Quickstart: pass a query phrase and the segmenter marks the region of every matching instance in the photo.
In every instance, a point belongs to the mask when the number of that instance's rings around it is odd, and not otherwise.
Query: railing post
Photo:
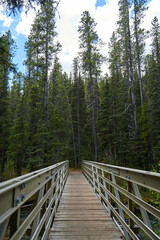
[[[7,218],[4,222],[0,224],[0,239],[4,239],[7,228],[9,221],[10,218]]]
[[[34,220],[33,221],[31,233],[31,239],[38,225],[40,218],[40,214],[41,210],[40,208]],[[44,186],[42,186],[42,187],[39,191],[36,203],[37,203],[42,199],[44,192]]]
[[[132,193],[132,186],[131,182],[128,181],[127,184],[127,188],[128,192]],[[133,221],[129,216],[129,225],[132,231],[134,228]],[[132,200],[128,198],[128,207],[131,212],[132,210]]]
[[[52,181],[51,179],[51,185],[50,187],[51,189],[55,181],[55,174],[53,171]],[[47,225],[51,215],[51,208],[48,214],[48,217],[46,219],[45,225]],[[55,189],[53,189],[49,197],[48,204],[48,206],[51,201],[53,196],[53,190]]]
[[[61,170],[60,184],[60,193],[62,193],[64,181],[64,172],[65,168],[64,166]]]
[[[139,206],[140,211],[144,222],[151,230],[152,228],[151,223],[149,219],[148,215],[146,211],[143,207]],[[137,184],[136,184],[132,182],[132,187],[135,194],[138,198],[142,199],[141,195],[138,188]]]
[[[101,202],[102,200],[102,199],[100,195],[101,190],[100,187],[99,183],[100,181],[98,174],[98,168],[96,166],[96,179],[97,187],[99,191],[98,194],[100,198]]]
[[[57,196],[58,196],[60,189],[60,169],[57,174],[57,178],[56,181],[57,179],[56,189],[55,189]],[[56,209],[58,204],[58,203],[56,200],[56,204],[55,202],[56,205]]]
[[[109,192],[113,193],[113,188],[110,184],[109,187]],[[109,197],[109,201],[112,206],[113,206],[113,201],[111,197]],[[110,172],[109,176],[109,180],[112,181],[112,177]],[[113,213],[111,209],[110,214],[111,218],[113,218]]]
[[[92,172],[93,184],[93,188],[96,193],[95,182],[94,170],[94,166],[92,164],[91,170],[92,168]]]
[[[19,209],[11,216],[10,221],[10,238],[14,233],[19,227],[20,221],[20,209]]]
[[[62,184],[63,178],[62,180],[63,174],[62,168],[60,169],[59,182],[59,190],[61,194],[62,188]]]
[[[125,221],[125,220],[122,208],[118,205],[119,213],[122,219]],[[130,240],[130,237],[128,233],[124,227],[124,233],[126,240]],[[120,202],[120,198],[119,191],[115,188],[114,188],[116,197]],[[114,174],[110,175],[112,176],[112,180],[114,184],[116,184],[116,180]]]
[[[105,196],[108,202],[109,202],[109,199],[107,191],[105,191]],[[108,208],[108,212],[109,216],[111,215],[111,211],[109,205],[106,207]],[[105,180],[103,179],[103,185],[105,189],[107,188]],[[102,171],[102,174],[103,178],[105,177],[104,172],[104,170],[100,170]]]

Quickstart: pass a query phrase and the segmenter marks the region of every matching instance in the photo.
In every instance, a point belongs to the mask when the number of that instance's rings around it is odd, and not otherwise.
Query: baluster
[[[32,237],[37,227],[39,222],[41,209],[40,208],[36,216],[35,215],[35,220],[34,218],[32,226],[31,237]],[[37,202],[36,200],[37,204],[42,198],[44,194],[44,186],[42,186],[42,187],[39,191],[37,199]]]
[[[101,189],[99,184],[100,180],[100,179],[98,175],[98,168],[96,166],[96,179],[97,187],[99,191],[97,191],[99,196],[102,202],[101,193]]]
[[[139,206],[140,211],[144,222],[151,230],[152,228],[151,223],[149,219],[148,215],[146,211],[143,207]],[[136,184],[132,182],[132,186],[134,193],[138,198],[142,199],[141,195],[138,188],[137,184]]]
[[[132,193],[132,186],[131,182],[128,181],[127,184],[127,188],[128,192]],[[133,205],[132,207],[133,203],[132,205],[132,200],[128,198],[128,207],[131,212],[132,212],[133,208],[132,210]],[[129,225],[132,231],[133,230],[134,230],[133,220],[129,217]]]
[[[108,202],[109,202],[109,197],[107,191],[105,191],[105,196]],[[111,215],[111,211],[109,205],[107,205],[109,217]],[[106,190],[107,187],[106,182],[103,178],[103,185]],[[104,171],[105,170],[101,169],[102,173],[102,176],[105,177],[104,172]]]
[[[4,222],[0,224],[0,239],[4,239],[7,228],[10,218],[8,217]]]
[[[92,182],[94,191],[96,192],[95,183],[94,169],[94,166],[92,164]]]
[[[47,225],[51,215],[52,210],[51,208],[46,219],[45,225]],[[53,184],[54,186],[55,178],[55,173],[53,173],[54,175],[52,177],[51,184],[50,188],[52,188]],[[53,197],[53,190],[55,189],[53,189],[49,197],[48,204],[48,206],[51,201]]]
[[[125,220],[122,208],[118,205],[119,215],[120,213],[121,218],[125,221]],[[120,201],[121,201],[120,198],[119,191],[115,188],[114,187],[116,198]],[[128,233],[124,227],[124,233],[126,240],[130,240],[130,237]],[[111,174],[113,183],[116,184],[117,184],[116,181],[114,174]]]

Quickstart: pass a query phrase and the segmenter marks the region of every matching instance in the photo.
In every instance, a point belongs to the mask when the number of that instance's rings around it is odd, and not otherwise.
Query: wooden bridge
[[[69,161],[65,161],[54,165],[19,177],[5,182],[0,183],[0,240],[5,240],[9,239],[14,240],[24,239],[41,240],[91,240],[150,239],[160,239],[154,225],[160,219],[160,213],[159,209],[146,202],[141,195],[144,191],[146,195],[151,192],[153,196],[160,193],[160,174],[151,172],[143,171],[87,161],[82,161],[82,171],[68,171],[69,165]],[[151,215],[154,220],[153,225],[150,220]]]

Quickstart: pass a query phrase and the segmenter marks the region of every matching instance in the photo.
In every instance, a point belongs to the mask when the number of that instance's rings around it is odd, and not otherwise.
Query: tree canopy
[[[79,167],[82,159],[104,162],[110,164],[156,171],[160,171],[160,37],[160,27],[157,16],[151,21],[152,27],[149,35],[151,39],[151,51],[147,56],[144,50],[145,44],[145,39],[148,34],[145,29],[141,28],[145,11],[147,11],[146,0],[119,0],[119,17],[116,30],[111,35],[107,60],[109,73],[102,74],[101,67],[104,58],[101,53],[101,41],[96,29],[97,23],[88,11],[83,12],[77,29],[79,36],[79,55],[73,59],[71,75],[64,73],[58,55],[62,45],[56,40],[57,35],[56,28],[56,9],[58,2],[53,0],[40,1],[40,8],[32,25],[28,39],[25,45],[26,55],[25,63],[26,73],[17,72],[13,60],[15,45],[10,32],[3,33],[0,37],[0,166],[0,176],[2,180],[47,166],[68,159],[70,160],[70,166]],[[21,9],[24,1],[8,1],[8,10]],[[130,18],[131,6],[133,11]],[[28,1],[29,5],[35,1]]]
[[[0,4],[3,5],[4,9],[8,12],[13,13],[14,15],[18,12],[16,11],[21,11],[24,6],[27,12],[29,9],[29,8],[34,7],[34,5],[35,3],[39,5],[44,5],[46,2],[46,0],[1,0],[1,3]],[[54,2],[56,5],[60,2],[55,0]]]

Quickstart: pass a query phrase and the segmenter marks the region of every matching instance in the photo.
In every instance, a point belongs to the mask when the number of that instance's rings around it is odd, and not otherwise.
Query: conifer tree
[[[4,7],[5,10],[10,12],[14,14],[15,16],[19,10],[20,12],[24,6],[27,11],[36,4],[41,5],[45,4],[46,0],[25,0],[27,1],[23,0],[1,0],[0,4]]]
[[[41,81],[41,85],[43,86],[43,92],[44,98],[43,96],[44,106],[44,120],[47,127],[47,110],[48,82],[48,77],[49,79],[48,73],[55,53],[59,51],[60,47],[60,44],[55,42],[55,37],[56,39],[57,34],[55,30],[55,22],[56,6],[56,2],[52,0],[47,0],[41,7],[40,11],[38,12],[33,25],[32,26],[31,32],[29,38],[29,40],[26,45],[27,53],[27,59],[26,63],[28,67],[29,72],[28,72],[31,77],[36,77],[33,79],[37,79],[37,81]]]
[[[11,71],[15,71],[15,68],[12,62],[12,58],[14,55],[13,47],[15,46],[14,43],[13,39],[11,38],[11,34],[8,30],[8,32],[4,34],[0,37],[0,170],[1,168],[0,175],[0,179],[3,172],[4,171],[5,163],[7,159],[7,155],[6,155],[8,143],[8,139],[9,133],[8,129],[9,123],[9,117],[8,113],[9,105],[9,91],[8,87],[9,79],[9,74]]]
[[[141,28],[141,25],[143,21],[145,11],[148,9],[146,5],[147,5],[147,0],[133,0],[134,10],[134,33],[135,49],[135,53],[136,59],[135,61],[137,66],[138,76],[139,86],[140,92],[141,106],[143,106],[144,102],[144,97],[142,79],[142,65],[144,50],[144,43],[145,35],[145,30]]]
[[[160,35],[160,27],[158,21],[159,20],[155,17],[152,22],[152,28],[151,32],[152,40],[152,54],[147,56],[146,59],[146,67],[145,65],[146,73],[147,85],[148,101],[149,123],[150,123],[149,127],[150,139],[150,155],[153,155],[150,158],[155,167],[155,169],[157,165],[158,167],[160,155],[160,127],[159,123],[160,119],[160,60],[159,62],[160,56],[159,50],[160,48],[160,43],[159,39]]]
[[[56,31],[55,30],[55,26],[56,2],[53,0],[46,0],[45,4],[42,5],[40,15],[40,21],[42,25],[41,24],[40,40],[42,41],[41,48],[41,52],[39,53],[43,54],[44,61],[43,66],[43,73],[44,93],[44,115],[45,123],[47,123],[47,104],[48,86],[48,76],[49,68],[51,65],[52,60],[53,58],[53,54],[57,53],[60,49],[60,45],[57,41],[57,43],[55,43],[55,38],[57,35]]]
[[[25,164],[26,141],[25,134],[25,114],[24,109],[25,111],[24,103],[23,98],[24,100],[23,92],[22,94],[23,88],[23,77],[21,73],[16,73],[18,74],[14,75],[13,80],[10,96],[10,116],[11,124],[8,142],[7,161],[7,170],[10,171],[13,167],[13,165],[17,176],[21,175],[22,171],[22,168]]]
[[[98,158],[98,142],[97,138],[96,113],[96,94],[97,88],[98,88],[96,79],[97,77],[96,75],[97,71],[95,71],[96,65],[101,62],[99,61],[101,56],[99,53],[98,45],[100,42],[100,40],[96,31],[96,24],[94,20],[90,15],[89,11],[85,11],[82,15],[80,25],[78,29],[80,42],[80,52],[82,64],[82,67],[86,77],[87,85],[87,96],[88,106],[92,106],[87,108],[90,110],[91,114],[91,125],[92,129],[93,145],[93,158],[96,162]]]
[[[130,20],[129,9],[130,5],[129,0],[119,0],[118,5],[119,3],[119,15],[118,28],[118,32],[120,37],[121,43],[121,48],[124,49],[123,54],[123,63],[126,68],[126,70],[128,81],[128,85],[130,89],[131,87],[131,96],[133,111],[133,128],[136,129],[138,125],[137,124],[137,109],[135,97],[135,88],[133,66],[133,49],[131,35],[131,31]]]
[[[85,125],[86,116],[85,99],[85,91],[84,82],[81,76],[80,69],[80,64],[78,58],[75,58],[73,61],[73,74],[72,93],[72,104],[71,102],[72,107],[72,111],[74,128],[75,135],[76,147],[77,165],[81,166],[80,165],[81,161],[81,157],[83,156],[84,152],[85,140],[84,136],[85,131],[83,129]]]
[[[59,159],[64,160],[67,158],[71,160],[75,160],[70,156],[69,157],[69,153],[74,153],[73,146],[72,136],[70,106],[70,81],[66,74],[62,72],[62,67],[59,61],[57,56],[54,61],[54,63],[49,79],[49,84],[48,107],[48,120],[50,136],[49,149],[50,159],[52,163],[57,161],[58,163]],[[73,165],[73,163],[70,164]]]

